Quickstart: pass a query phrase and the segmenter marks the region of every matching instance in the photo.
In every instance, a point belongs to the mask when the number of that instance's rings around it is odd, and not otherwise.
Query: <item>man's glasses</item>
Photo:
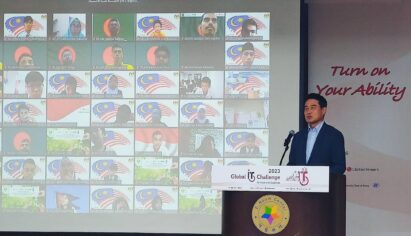
[[[216,23],[217,22],[217,18],[213,18],[205,17],[204,19],[203,17],[203,22],[208,23],[211,21],[212,23]]]

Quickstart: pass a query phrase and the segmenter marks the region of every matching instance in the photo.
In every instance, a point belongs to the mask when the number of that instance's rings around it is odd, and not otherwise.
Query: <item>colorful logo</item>
[[[48,168],[48,169],[56,178],[60,178],[60,173],[62,168],[67,168],[63,165],[72,165],[73,170],[75,174],[79,173],[83,173],[87,170],[77,162],[75,161],[63,158],[64,159],[57,159],[49,163]]]
[[[256,88],[260,88],[265,86],[265,83],[258,78],[254,76],[249,76],[246,80],[245,82],[240,82],[231,84],[231,88],[232,87],[234,91],[238,91],[240,93],[244,92],[250,89]]]
[[[18,113],[18,110],[21,105],[28,107],[29,111],[29,115],[32,117],[42,115],[42,112],[35,106],[31,104],[29,104],[25,102],[11,102],[4,107],[4,110],[5,114],[9,116],[13,122],[19,122],[20,120]]]
[[[181,107],[181,109],[182,115],[189,119],[190,122],[192,122],[197,118],[198,112],[201,109],[199,108],[204,108],[205,110],[205,116],[213,116],[211,117],[217,116],[220,114],[219,113],[216,109],[209,105],[202,102],[190,102],[192,103],[188,103]]]
[[[147,209],[151,209],[152,207],[152,203],[153,199],[159,197],[164,205],[164,203],[169,203],[174,202],[173,198],[167,193],[158,189],[154,188],[150,188],[148,189],[143,189],[137,192],[136,195],[136,200],[143,204],[144,208]]]
[[[121,88],[126,88],[131,86],[131,84],[124,78],[118,75],[116,75],[112,73],[106,73],[104,74],[100,74],[94,77],[92,82],[94,86],[95,87],[103,93],[107,91],[108,87],[108,82],[114,75],[118,80],[118,87]]]
[[[102,159],[104,160],[99,160],[94,163],[92,167],[92,170],[96,173],[102,178],[106,177],[107,176],[118,174],[124,174],[129,172],[129,168],[120,162],[110,159]]]
[[[244,22],[249,19],[253,19],[257,24],[257,29],[262,29],[266,28],[266,27],[263,22],[259,20],[256,18],[246,15],[240,15],[238,16],[234,16],[228,19],[227,21],[227,25],[230,30],[235,33],[236,36],[241,36],[241,32],[243,23]]]
[[[148,16],[143,18],[138,21],[138,28],[145,32],[147,36],[150,36],[154,31],[154,22],[159,21],[160,21],[161,25],[162,25],[161,29],[164,30],[171,30],[176,29],[176,26],[171,22],[168,19],[162,18],[158,16]]]
[[[231,146],[234,151],[240,151],[241,148],[247,144],[247,139],[251,133],[249,132],[231,132],[226,138],[226,143],[230,146]],[[256,137],[255,144],[256,146],[260,146],[264,144],[264,143],[260,138]]]
[[[104,189],[99,189],[95,190],[92,194],[92,199],[98,204],[100,208],[105,209],[112,205],[114,201],[121,198],[128,201],[128,197],[123,193],[119,191],[112,188],[102,188]]]
[[[256,228],[263,233],[271,235],[279,233],[286,228],[290,218],[290,213],[289,208],[287,204],[281,197],[274,195],[265,195],[257,200],[254,205],[252,211],[252,216],[253,222]]]
[[[227,50],[227,55],[235,64],[239,65],[243,65],[242,56],[241,58],[242,52],[242,44],[238,45],[236,45],[230,46]],[[257,59],[262,59],[266,57],[266,56],[262,51],[257,48],[254,48],[254,52],[255,54],[254,58]]]
[[[163,75],[156,73],[152,73],[150,74],[144,74],[137,78],[137,85],[145,91],[146,93],[151,94],[156,90],[160,88],[166,88],[175,87],[175,84],[170,79]]]
[[[103,102],[96,104],[93,108],[93,113],[104,122],[106,122],[115,117],[117,113],[119,106],[120,105],[113,103],[115,102]]]
[[[138,106],[136,110],[137,114],[141,117],[147,122],[151,122],[152,120],[152,114],[154,110],[158,110],[161,112],[161,116],[174,116],[175,114],[173,110],[172,110],[167,106],[157,102],[146,102],[148,103],[143,103]]]
[[[22,168],[25,160],[23,159],[15,159],[7,161],[4,165],[4,171],[8,173],[8,175],[9,175],[15,179],[20,179],[23,177]]]
[[[85,81],[84,81],[78,77],[73,75],[69,73],[58,73],[49,78],[49,84],[53,89],[59,93],[63,92],[65,89],[65,84],[68,78],[72,77],[76,79],[77,85],[77,87],[82,87],[86,86],[86,85]]]
[[[19,35],[25,31],[24,26],[24,18],[27,16],[13,16],[15,17],[10,17],[10,18],[6,20],[5,25],[6,29],[11,32],[12,32],[14,36],[18,36]],[[31,30],[37,30],[35,31],[42,30],[43,28],[43,27],[38,21],[34,20],[33,19],[33,24]]]

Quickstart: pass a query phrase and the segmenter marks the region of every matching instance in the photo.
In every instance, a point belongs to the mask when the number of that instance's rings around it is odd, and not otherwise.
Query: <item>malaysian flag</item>
[[[115,102],[101,102],[94,105],[93,109],[93,113],[98,117],[99,117],[101,121],[106,122],[115,117],[117,113],[119,106],[120,105],[113,103]]]
[[[204,172],[204,161],[200,160],[188,160],[190,161],[185,161],[185,162],[181,164],[181,170],[185,175],[189,177],[190,181],[191,180],[195,179],[201,176]]]
[[[25,161],[24,159],[14,159],[7,161],[4,165],[4,171],[13,178],[16,179],[20,179],[23,177],[22,168]]]
[[[104,146],[109,147],[111,147],[119,145],[126,145],[130,144],[130,141],[123,135],[117,132],[113,131],[106,131],[105,133],[104,142]]]
[[[226,138],[226,143],[235,151],[240,151],[241,148],[247,144],[247,139],[251,133],[247,132],[232,132],[234,133],[230,133]],[[256,137],[255,143],[257,146],[261,146],[264,143],[260,138]]]
[[[129,173],[129,168],[120,162],[116,161],[112,159],[102,159],[104,160],[99,160],[94,163],[93,162],[92,170],[96,173],[103,179],[105,178],[103,177],[109,176],[115,174],[122,174]]]
[[[137,85],[145,91],[146,93],[151,94],[156,90],[159,88],[168,88],[173,87],[176,85],[170,79],[163,75],[158,73],[153,73],[149,74],[144,74],[138,77],[137,80]]]
[[[236,36],[241,36],[241,33],[243,22],[249,19],[253,19],[257,24],[257,29],[262,29],[266,28],[266,27],[263,22],[259,20],[256,18],[246,15],[241,15],[237,16],[234,16],[228,19],[227,21],[227,25],[230,30],[235,33]]]
[[[59,93],[63,92],[65,89],[65,84],[67,79],[71,77],[75,78],[77,83],[77,87],[82,87],[86,86],[86,83],[81,79],[69,73],[58,73],[49,78],[49,84],[53,89]]]
[[[152,118],[152,112],[155,110],[160,110],[161,112],[161,116],[174,116],[175,114],[173,110],[172,110],[167,106],[157,102],[147,102],[139,105],[136,110],[137,114],[141,117],[147,122],[151,122]]]
[[[176,29],[176,26],[170,21],[168,19],[162,18],[158,16],[148,16],[143,18],[138,21],[138,28],[145,32],[147,36],[151,35],[151,34],[154,30],[153,25],[154,27],[154,22],[159,20],[160,21],[162,26],[161,29],[164,30],[171,30]]]
[[[35,106],[31,104],[24,102],[12,102],[6,105],[5,104],[4,110],[5,114],[9,116],[13,122],[19,122],[20,120],[18,114],[18,107],[24,105],[28,107],[30,116],[37,116],[42,115],[42,112]]]
[[[114,75],[118,80],[118,87],[121,88],[126,88],[131,86],[131,85],[124,77],[111,73],[103,73],[105,74],[100,74],[94,77],[92,82],[94,86],[95,87],[101,92],[103,93],[107,91],[108,87],[108,82]]]
[[[197,118],[199,107],[204,107],[205,111],[205,116],[215,116],[219,115],[219,112],[214,108],[209,105],[205,104],[202,102],[190,102],[192,103],[188,103],[182,106],[181,111],[184,116],[188,118],[190,122],[192,122]]]
[[[6,29],[11,32],[15,36],[17,36],[24,32],[24,18],[27,16],[13,16],[15,17],[10,17],[10,18],[6,20],[5,25]],[[43,29],[43,27],[38,21],[34,20],[33,21],[32,30],[39,30]]]
[[[242,46],[243,46],[241,43],[240,45],[236,45],[230,46],[227,50],[227,55],[234,63],[238,65],[242,65],[243,63],[242,58],[241,60]],[[254,48],[255,56],[256,59],[262,59],[266,57],[264,53],[260,50],[258,48]]]
[[[60,172],[62,165],[62,163],[63,159],[56,159],[48,164],[48,169],[56,178],[60,178]],[[77,162],[67,159],[65,161],[69,162],[73,165],[74,171],[74,173],[78,173],[80,174],[85,172],[87,170]]]
[[[115,200],[121,198],[128,201],[128,197],[123,193],[120,191],[116,190],[112,188],[101,188],[103,189],[98,189],[93,192],[92,195],[92,199],[98,204],[100,208],[105,209],[112,205]]]
[[[173,198],[167,193],[158,189],[154,188],[150,188],[148,189],[143,189],[137,192],[136,195],[136,200],[142,203],[145,209],[151,209],[152,200],[157,197],[159,197],[162,201],[162,203],[169,203],[174,202]]]
[[[232,83],[233,90],[237,91],[240,93],[246,91],[251,88],[260,88],[265,86],[265,83],[258,78],[254,76],[249,76],[246,80],[246,81],[241,83],[241,82],[233,84]]]

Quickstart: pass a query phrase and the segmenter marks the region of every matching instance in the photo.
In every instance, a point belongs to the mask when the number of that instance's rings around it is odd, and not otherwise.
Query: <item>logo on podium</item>
[[[274,195],[265,195],[258,199],[255,203],[252,210],[252,217],[254,225],[263,233],[271,235],[279,233],[284,230],[288,223],[289,222],[290,214],[289,208],[287,204],[281,197]]]

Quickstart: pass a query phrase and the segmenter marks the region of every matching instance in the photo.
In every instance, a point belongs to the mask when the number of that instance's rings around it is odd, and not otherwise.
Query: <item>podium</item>
[[[269,235],[262,232],[258,229],[254,223],[252,214],[255,204],[261,197],[269,195],[274,195],[283,199],[288,206],[289,212],[288,224],[279,232],[273,235],[288,236],[345,236],[346,232],[346,179],[344,175],[330,175],[329,176],[329,192],[301,192],[267,191],[223,191],[222,232],[222,236],[246,236]]]

